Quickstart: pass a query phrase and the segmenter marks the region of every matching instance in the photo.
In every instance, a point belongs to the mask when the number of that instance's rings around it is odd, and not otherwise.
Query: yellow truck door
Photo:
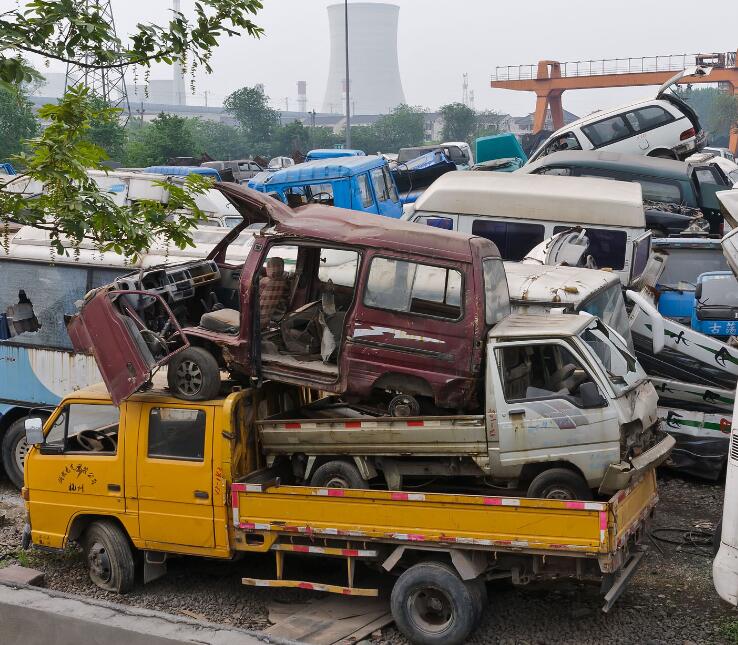
[[[34,543],[55,548],[62,547],[73,518],[83,510],[87,514],[123,516],[126,511],[123,461],[125,434],[119,426],[120,419],[125,418],[110,402],[90,400],[73,400],[58,408],[46,424],[44,443],[34,447],[27,460],[25,471],[25,483],[30,491],[29,507]]]
[[[214,410],[208,406],[189,405],[182,401],[182,405],[149,403],[141,404],[137,478],[140,537],[151,549],[172,550],[176,546],[178,551],[197,553],[201,550],[214,547],[213,466],[213,442]]]

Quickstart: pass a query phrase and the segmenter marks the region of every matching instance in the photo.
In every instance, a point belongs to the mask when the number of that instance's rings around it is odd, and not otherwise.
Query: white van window
[[[626,113],[625,117],[632,128],[636,132],[641,132],[653,129],[661,126],[674,120],[673,116],[663,108],[657,105],[651,105]]]
[[[456,320],[461,317],[462,275],[456,270],[379,257],[372,260],[364,296],[364,304],[368,306],[400,312],[412,313]]]
[[[447,217],[433,216],[420,216],[413,220],[414,222],[446,230],[453,230],[453,219]]]
[[[601,269],[607,268],[615,270],[620,270],[624,268],[627,242],[627,233],[624,231],[586,227],[586,235],[589,241],[588,255],[592,256],[597,267]],[[564,226],[555,226],[554,234],[569,230],[572,227]]]
[[[568,132],[557,137],[549,143],[546,146],[540,156],[541,157],[560,151],[573,150],[581,150],[581,145],[579,141],[572,132]]]
[[[506,260],[521,261],[531,249],[544,240],[545,236],[545,229],[544,225],[513,222],[505,222],[483,219],[475,219],[472,225],[472,234],[488,239],[496,245],[502,258]]]
[[[609,144],[626,138],[632,136],[632,132],[629,128],[622,115],[617,115],[589,125],[583,126],[582,131],[592,143],[595,148]]]

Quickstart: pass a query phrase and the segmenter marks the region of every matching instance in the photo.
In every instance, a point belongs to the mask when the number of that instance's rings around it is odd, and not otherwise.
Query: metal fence
[[[736,67],[736,51],[726,53],[665,55],[635,58],[624,58],[560,62],[562,77],[600,76],[605,75],[634,73],[679,71],[688,66],[699,64],[721,67]],[[538,64],[514,66],[497,66],[492,77],[492,81],[502,81],[529,80],[537,77]]]

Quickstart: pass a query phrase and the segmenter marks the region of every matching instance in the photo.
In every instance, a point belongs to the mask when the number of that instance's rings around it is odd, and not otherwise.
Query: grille
[[[733,434],[731,442],[730,455],[733,460],[738,462],[738,435]]]

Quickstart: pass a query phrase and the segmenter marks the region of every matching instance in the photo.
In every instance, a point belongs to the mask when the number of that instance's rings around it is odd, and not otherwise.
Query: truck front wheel
[[[179,398],[194,401],[208,400],[214,398],[218,395],[221,386],[220,369],[214,356],[204,348],[191,346],[173,357],[167,368],[167,378],[169,387],[173,394]]]
[[[135,564],[132,550],[124,532],[118,525],[108,521],[95,521],[87,528],[84,535],[83,546],[91,580],[99,587],[104,590],[124,594],[131,590],[134,582]]]
[[[396,581],[391,594],[391,613],[400,631],[412,642],[421,645],[456,645],[464,642],[475,627],[483,611],[480,595],[463,582],[452,567],[442,562],[429,562],[414,565],[405,571]]]
[[[532,498],[566,500],[592,500],[592,494],[586,482],[579,474],[565,468],[552,468],[541,473],[535,477],[528,488],[526,496]]]

